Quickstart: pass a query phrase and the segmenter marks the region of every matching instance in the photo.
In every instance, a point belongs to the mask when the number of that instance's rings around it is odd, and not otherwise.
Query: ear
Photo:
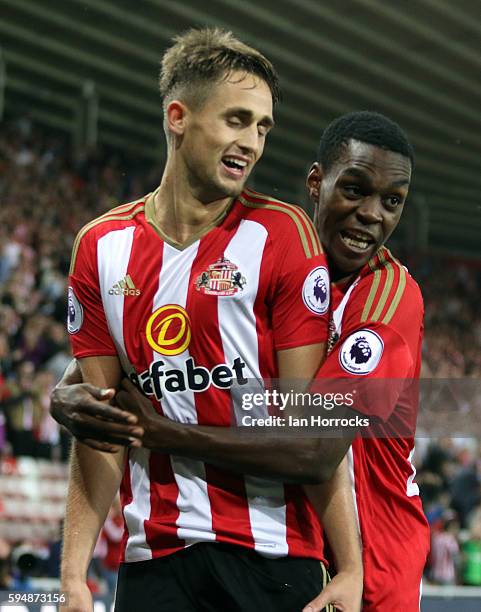
[[[323,178],[322,169],[318,162],[313,163],[308,172],[306,180],[306,185],[310,198],[316,206],[319,201],[320,190],[320,186]]]
[[[166,126],[169,133],[176,136],[182,136],[184,133],[188,119],[189,111],[186,105],[178,100],[173,100],[168,105],[166,109],[165,118]]]

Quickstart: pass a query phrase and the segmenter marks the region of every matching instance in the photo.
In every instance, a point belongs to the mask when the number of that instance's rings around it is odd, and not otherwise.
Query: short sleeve
[[[73,353],[76,358],[80,358],[92,356],[111,356],[118,354],[109,332],[101,298],[97,264],[97,251],[96,242],[91,231],[82,236],[82,231],[75,240],[69,277],[67,326]]]
[[[363,280],[353,292],[346,306],[342,321],[341,334],[316,377],[316,385],[325,387],[326,379],[330,379],[335,391],[355,389],[355,410],[367,416],[372,416],[386,422],[398,406],[404,414],[417,412],[417,385],[412,381],[418,377],[423,324],[423,304],[419,289],[412,279],[399,292],[399,286],[403,287],[404,280],[397,284],[393,282],[391,292],[379,290],[381,299],[369,306],[369,297],[373,295],[372,286],[383,287],[383,281],[371,283],[372,278]]]
[[[381,324],[371,323],[342,336],[334,349],[329,355],[317,375],[317,387],[323,383],[324,391],[339,393],[354,393],[355,401],[353,407],[356,412],[385,421],[391,416],[401,396],[405,391],[412,377],[414,363],[411,351],[405,340],[393,329]],[[326,378],[336,382],[328,384],[329,388],[325,387]],[[321,392],[320,388],[312,388],[316,392]]]
[[[272,306],[272,323],[276,350],[292,348],[317,343],[327,342],[330,293],[330,280],[325,256],[316,236],[315,248],[307,249],[300,233],[294,230],[282,240],[278,254],[279,267],[276,272],[274,295]]]

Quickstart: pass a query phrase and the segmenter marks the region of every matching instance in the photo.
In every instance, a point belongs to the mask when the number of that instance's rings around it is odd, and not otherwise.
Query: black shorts
[[[119,571],[115,608],[116,612],[300,612],[309,601],[318,595],[329,579],[326,569],[318,560],[301,558],[287,557],[276,559],[268,559],[251,550],[241,547],[217,543],[200,543],[173,554],[152,560],[121,564]]]

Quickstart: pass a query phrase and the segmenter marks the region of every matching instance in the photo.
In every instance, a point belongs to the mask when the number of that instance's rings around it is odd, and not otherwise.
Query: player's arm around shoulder
[[[86,583],[88,565],[101,527],[104,522],[113,499],[119,487],[124,468],[125,454],[123,449],[116,453],[109,454],[96,451],[81,443],[75,441],[72,448],[69,483],[64,528],[61,573],[62,590],[66,593],[68,600],[62,611],[77,612],[92,612],[92,599]],[[117,387],[120,381],[121,371],[118,359],[114,357],[92,357],[79,361],[83,379],[94,385],[105,387]]]

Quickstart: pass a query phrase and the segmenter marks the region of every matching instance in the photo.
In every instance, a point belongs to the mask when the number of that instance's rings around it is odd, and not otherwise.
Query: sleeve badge
[[[302,293],[303,302],[308,309],[315,314],[322,315],[326,313],[329,307],[330,297],[330,285],[329,274],[326,267],[319,266],[308,273],[303,286]]]
[[[342,368],[349,373],[357,375],[366,375],[372,372],[378,365],[382,355],[384,347],[383,340],[378,334],[371,330],[367,329],[362,329],[350,335],[343,343],[339,353],[339,361]]]
[[[69,334],[75,334],[81,329],[83,322],[83,308],[75,294],[73,287],[69,286],[68,289],[68,306],[67,327]]]

